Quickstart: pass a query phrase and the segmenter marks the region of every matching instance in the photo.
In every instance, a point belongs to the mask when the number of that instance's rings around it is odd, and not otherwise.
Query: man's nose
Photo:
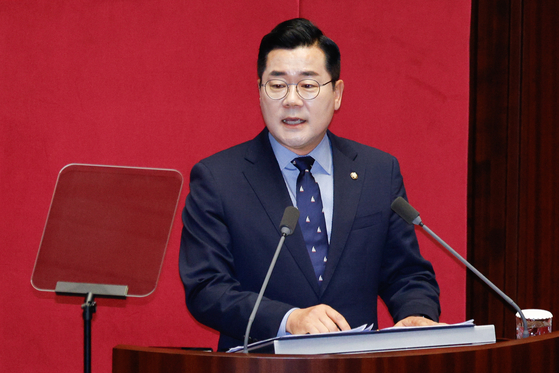
[[[289,84],[287,87],[288,91],[283,101],[283,104],[287,106],[299,106],[303,104],[302,100],[297,91],[297,85],[293,84]]]

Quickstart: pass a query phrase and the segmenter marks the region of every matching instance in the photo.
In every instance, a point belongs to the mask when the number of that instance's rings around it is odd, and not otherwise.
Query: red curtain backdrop
[[[82,370],[83,326],[80,297],[65,297],[33,290],[30,279],[59,169],[70,163],[82,163],[179,169],[187,181],[191,168],[199,159],[255,136],[263,127],[258,105],[256,59],[260,38],[282,20],[299,16],[311,19],[339,44],[342,51],[342,77],[346,85],[342,109],[335,115],[331,129],[336,133],[385,150],[399,157],[411,202],[421,212],[424,222],[465,256],[466,250],[467,157],[470,0],[413,0],[340,2],[331,0],[211,2],[197,0],[137,1],[28,1],[0,0],[0,230],[2,257],[0,261],[0,365],[5,372],[65,372]],[[180,218],[177,214],[157,290],[147,298],[120,300],[99,299],[93,323],[93,371],[110,372],[112,347],[120,343],[150,346],[216,346],[217,333],[196,323],[186,310],[177,264],[180,234]],[[465,269],[422,233],[418,232],[423,255],[433,262],[442,291],[442,322],[461,322],[465,316]],[[390,326],[390,318],[383,310],[379,326]],[[189,189],[185,182],[180,208]]]

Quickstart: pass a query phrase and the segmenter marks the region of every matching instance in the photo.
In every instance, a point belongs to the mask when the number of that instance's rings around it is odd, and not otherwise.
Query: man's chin
[[[304,140],[306,139],[299,139],[295,140],[291,139],[292,140],[288,140],[280,141],[280,142],[283,146],[295,153],[299,155],[306,155],[312,151],[316,145],[311,144],[307,141]]]

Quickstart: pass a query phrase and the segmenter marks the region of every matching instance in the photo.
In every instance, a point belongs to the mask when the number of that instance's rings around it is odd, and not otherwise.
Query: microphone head
[[[300,213],[298,209],[292,206],[288,206],[285,210],[280,225],[280,230],[283,235],[287,236],[291,235],[294,231],[298,221]]]
[[[419,212],[414,208],[402,197],[398,197],[393,201],[391,205],[391,209],[399,215],[403,219],[409,224],[421,224],[421,220],[419,216]]]

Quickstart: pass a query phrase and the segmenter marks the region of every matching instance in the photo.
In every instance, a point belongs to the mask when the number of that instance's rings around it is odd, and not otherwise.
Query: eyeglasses
[[[320,87],[324,86],[332,82],[332,80],[322,84],[312,79],[304,79],[295,84],[291,84],[279,79],[273,79],[268,81],[264,84],[260,84],[260,87],[265,87],[265,92],[270,99],[276,100],[280,100],[286,97],[289,90],[289,86],[294,85],[299,96],[305,100],[311,100],[317,97],[320,92]]]

